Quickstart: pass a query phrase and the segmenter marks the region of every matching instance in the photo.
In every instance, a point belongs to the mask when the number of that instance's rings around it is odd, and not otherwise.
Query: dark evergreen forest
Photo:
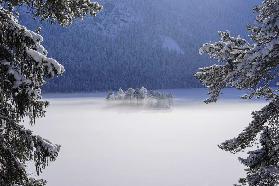
[[[233,35],[245,35],[247,23],[253,23],[253,15],[250,9],[259,1],[227,0],[173,0],[169,1],[165,0],[101,0],[104,10],[94,18],[86,18],[81,22],[75,22],[68,30],[55,25],[51,25],[35,20],[30,22],[23,9],[21,21],[34,31],[39,26],[41,27],[49,55],[59,60],[65,67],[66,71],[64,76],[51,81],[44,87],[44,91],[50,92],[75,92],[109,90],[114,90],[121,87],[125,89],[129,87],[145,87],[149,89],[176,88],[188,88],[199,87],[200,83],[193,77],[193,73],[200,67],[207,66],[210,62],[207,57],[199,55],[198,50],[204,41],[216,40],[218,30],[230,30]]]

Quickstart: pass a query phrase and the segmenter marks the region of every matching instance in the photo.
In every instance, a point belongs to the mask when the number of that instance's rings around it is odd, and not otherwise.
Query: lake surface
[[[238,161],[237,156],[221,150],[216,146],[225,140],[235,136],[246,127],[251,119],[250,113],[254,110],[258,110],[266,104],[260,101],[247,101],[238,99],[241,93],[231,90],[226,90],[220,102],[207,105],[202,102],[206,95],[206,89],[192,89],[182,90],[163,90],[172,93],[175,97],[174,104],[171,109],[158,109],[124,105],[110,104],[104,99],[105,93],[79,94],[49,94],[44,97],[51,102],[45,118],[39,120],[32,130],[55,143],[63,145],[60,154],[56,162],[50,164],[40,177],[48,180],[48,186],[222,186],[231,185],[237,182],[238,178],[244,174],[243,167]]]

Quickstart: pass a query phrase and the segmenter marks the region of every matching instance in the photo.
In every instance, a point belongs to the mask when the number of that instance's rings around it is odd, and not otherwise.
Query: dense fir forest
[[[198,49],[205,40],[216,40],[218,30],[229,30],[233,33],[245,35],[246,25],[252,23],[253,17],[250,9],[259,1],[227,0],[211,0],[207,1],[199,0],[174,0],[170,1],[164,0],[101,0],[104,9],[96,18],[85,18],[85,21],[75,23],[67,29],[45,23],[41,23],[37,20],[31,21],[27,15],[20,20],[34,30],[39,26],[43,27],[42,31],[49,54],[59,60],[65,67],[66,71],[64,76],[51,81],[43,90],[50,92],[74,92],[104,90],[114,90],[119,88],[138,87],[144,86],[149,89],[174,88],[185,88],[200,87],[199,82],[193,77],[193,73],[199,68],[210,63],[208,59],[198,54]]]

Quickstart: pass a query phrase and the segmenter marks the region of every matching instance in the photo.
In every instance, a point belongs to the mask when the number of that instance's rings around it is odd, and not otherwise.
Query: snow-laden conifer
[[[233,87],[239,89],[247,90],[248,94],[243,97],[246,98],[260,97],[267,100],[269,104],[260,110],[252,113],[253,119],[251,123],[235,138],[228,140],[220,145],[221,149],[235,153],[239,152],[258,143],[259,147],[255,150],[249,152],[247,158],[240,158],[241,163],[247,166],[247,176],[240,179],[240,185],[261,186],[275,186],[279,184],[279,124],[278,120],[279,112],[279,103],[278,88],[273,86],[278,79],[279,49],[279,0],[264,0],[261,5],[257,6],[255,10],[257,14],[255,25],[248,26],[248,30],[250,31],[251,43],[239,36],[233,37],[228,31],[224,32],[219,32],[221,39],[217,42],[204,44],[200,50],[200,54],[207,53],[210,57],[219,60],[219,65],[202,68],[195,75],[209,90],[210,97],[206,102],[208,103],[217,101],[222,89],[226,87]]]
[[[0,0],[0,100],[0,186],[38,186],[45,185],[47,181],[33,179],[26,169],[26,163],[30,161],[34,162],[37,174],[40,174],[50,161],[54,161],[58,155],[60,146],[53,143],[35,134],[30,130],[26,129],[22,124],[23,119],[30,118],[30,124],[35,124],[36,119],[45,116],[45,109],[48,105],[47,101],[42,100],[41,93],[41,87],[45,84],[48,79],[61,75],[64,71],[64,67],[54,59],[49,57],[47,51],[42,45],[43,37],[37,33],[29,30],[24,26],[19,23],[18,19],[15,15],[14,8],[20,6],[26,6],[33,16],[52,22],[56,22],[64,26],[69,25],[75,18],[87,15],[95,15],[101,8],[100,4],[91,2],[87,0],[51,1],[31,0],[19,0],[15,1],[7,0]]]

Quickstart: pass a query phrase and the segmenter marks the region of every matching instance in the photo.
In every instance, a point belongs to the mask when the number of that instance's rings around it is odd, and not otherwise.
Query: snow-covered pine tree
[[[141,87],[139,90],[139,95],[140,99],[145,99],[148,95],[148,91],[145,87]]]
[[[249,43],[244,39],[237,37],[232,37],[229,32],[220,32],[221,40],[217,42],[204,44],[200,50],[201,54],[206,53],[212,58],[217,59],[221,64],[199,69],[201,70],[194,75],[208,88],[210,97],[206,102],[208,103],[217,101],[219,95],[222,89],[226,87],[233,87],[239,89],[247,90],[248,94],[244,98],[262,97],[268,100],[269,104],[260,110],[252,113],[253,119],[249,126],[235,138],[228,140],[220,145],[221,149],[235,153],[259,143],[259,147],[252,151],[248,152],[248,158],[239,158],[241,162],[247,167],[246,172],[247,174],[245,178],[240,178],[239,185],[262,186],[275,186],[279,185],[279,124],[278,120],[279,114],[279,101],[278,88],[273,86],[275,81],[278,80],[279,48],[279,0],[264,0],[261,5],[257,6],[255,10],[257,14],[256,21],[253,26],[247,26],[253,43]]]
[[[48,102],[41,100],[41,88],[45,83],[47,79],[54,77],[63,73],[65,69],[56,60],[48,57],[47,52],[42,45],[43,37],[21,25],[18,21],[14,11],[14,7],[25,6],[35,17],[52,22],[56,22],[64,26],[71,24],[74,19],[80,17],[87,15],[94,15],[102,8],[98,3],[94,3],[89,0],[48,1],[36,0],[0,0],[0,98],[0,186],[41,186],[46,184],[46,181],[32,178],[26,169],[26,164],[29,160],[35,163],[37,175],[47,166],[49,161],[54,161],[58,154],[60,146],[52,143],[35,134],[30,130],[26,129],[21,123],[25,117],[30,117],[30,124],[34,124],[37,118],[44,117]]]
[[[131,88],[128,88],[126,92],[125,93],[125,99],[130,99],[131,101],[134,97],[135,99],[135,89]]]

